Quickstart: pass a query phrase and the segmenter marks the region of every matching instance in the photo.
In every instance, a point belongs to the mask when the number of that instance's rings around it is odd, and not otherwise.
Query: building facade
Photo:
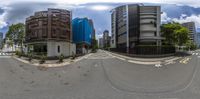
[[[161,44],[161,40],[163,39],[160,32],[161,10],[160,6],[147,6],[135,4],[129,4],[127,5],[119,6],[112,10],[111,17],[111,32],[112,30],[111,37],[111,48],[123,49],[127,49],[126,50],[125,52],[129,53],[129,50],[139,45],[151,45],[160,46]]]
[[[196,33],[197,37],[197,47],[200,48],[200,32],[198,32]]]
[[[111,37],[109,35],[109,31],[107,30],[106,29],[103,33],[103,48],[109,48],[110,47],[110,43]]]
[[[193,22],[185,22],[187,23],[182,23],[182,27],[183,26],[189,30],[189,39],[196,44],[197,44],[197,36],[196,32],[195,23]]]
[[[21,48],[17,43],[12,41],[8,38],[7,38],[3,40],[2,52],[11,52],[20,51],[21,49]]]
[[[98,45],[101,50],[102,48],[103,50],[104,46],[103,38],[99,38]]]
[[[92,20],[87,18],[75,18],[75,20],[74,18],[72,22],[73,30],[72,28],[73,32],[73,41],[76,45],[77,49],[77,53],[83,54],[89,52],[87,51],[91,48],[92,42],[92,38],[94,35],[94,28]]]
[[[2,49],[3,45],[3,33],[0,32],[0,49]]]
[[[76,45],[72,44],[72,33],[71,28],[72,30],[71,21],[72,16],[71,11],[60,9],[48,9],[47,11],[43,11],[35,12],[35,14],[34,15],[27,18],[26,19],[26,35],[25,40],[26,48],[26,52],[33,52],[33,53],[41,55],[41,54],[45,54],[49,57],[53,57],[62,54],[65,56],[69,56],[73,54],[71,53],[76,53],[74,52],[75,48],[75,46]]]
[[[97,43],[96,38],[96,37],[94,25],[92,20],[90,19],[89,18],[89,22],[92,27],[93,31],[91,35],[91,40],[92,38],[91,42],[91,46],[93,49],[96,45],[96,41]]]

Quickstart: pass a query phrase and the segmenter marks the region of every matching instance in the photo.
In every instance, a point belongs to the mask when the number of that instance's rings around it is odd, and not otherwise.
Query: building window
[[[154,36],[157,36],[157,34],[158,33],[154,32]]]
[[[58,46],[57,49],[58,53],[60,53],[60,46]]]

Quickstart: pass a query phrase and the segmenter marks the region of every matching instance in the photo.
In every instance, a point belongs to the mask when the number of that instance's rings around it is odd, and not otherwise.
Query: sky
[[[169,21],[174,21],[182,23],[185,22],[194,21],[196,25],[197,31],[199,31],[200,33],[200,2],[196,2],[199,0],[0,0],[0,32],[6,33],[9,25],[14,24],[20,22],[24,23],[25,22],[25,18],[31,15],[33,15],[35,11],[38,11],[47,10],[47,8],[58,8],[71,10],[73,14],[72,13],[73,18],[80,17],[87,17],[93,20],[94,21],[94,25],[96,32],[97,38],[101,37],[102,36],[102,32],[106,29],[110,31],[111,27],[111,16],[110,10],[118,6],[123,5],[129,3],[143,3],[146,5],[160,5],[163,13],[161,16],[161,19],[162,23],[171,22]]]

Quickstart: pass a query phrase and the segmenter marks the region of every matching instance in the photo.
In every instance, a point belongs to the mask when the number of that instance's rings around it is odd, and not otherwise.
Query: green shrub
[[[59,62],[63,62],[64,56],[62,53],[59,57]]]
[[[20,51],[16,51],[15,53],[19,58],[23,55],[22,54]]]
[[[72,60],[75,59],[76,56],[74,52],[72,52],[72,59],[71,57]]]
[[[45,63],[46,59],[46,57],[47,56],[44,55],[40,56],[40,64],[41,64]]]
[[[28,61],[31,62],[33,58],[33,56],[30,52],[28,55]]]
[[[94,53],[98,52],[97,51],[97,49],[93,48],[91,52]]]

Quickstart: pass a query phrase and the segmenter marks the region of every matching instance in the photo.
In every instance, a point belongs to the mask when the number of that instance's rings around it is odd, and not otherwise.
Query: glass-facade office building
[[[111,27],[112,25],[111,32],[111,48],[115,48],[121,50],[123,50],[123,52],[128,52],[132,49],[139,45],[148,45],[161,46],[161,41],[163,38],[161,37],[160,28],[160,23],[161,11],[160,6],[148,6],[136,4],[127,4],[129,5],[124,5],[117,7],[112,10],[111,19]]]
[[[83,53],[83,48],[87,50],[88,49],[90,48],[92,41],[92,35],[94,31],[93,24],[91,24],[90,20],[91,22],[91,20],[87,18],[75,18],[74,20],[73,18],[72,24],[73,40],[73,41],[76,45],[77,47],[77,51],[78,49],[80,53]]]

